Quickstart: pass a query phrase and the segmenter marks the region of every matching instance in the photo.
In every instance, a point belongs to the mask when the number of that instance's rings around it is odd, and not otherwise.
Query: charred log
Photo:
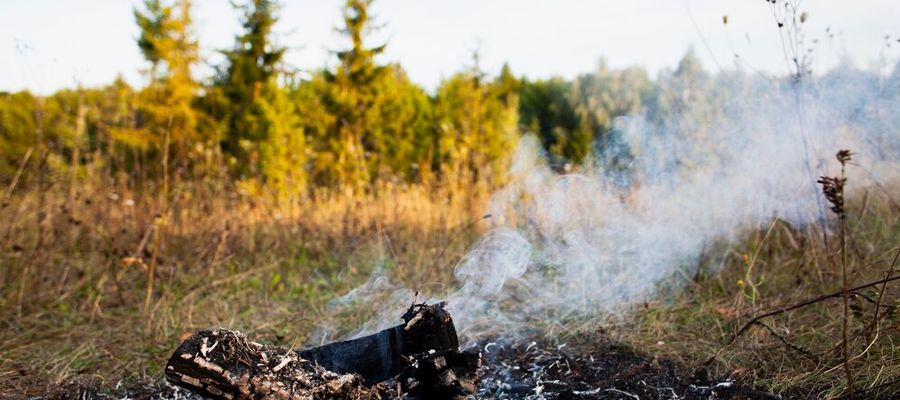
[[[388,388],[398,388],[411,396],[421,398],[458,398],[474,393],[481,360],[479,353],[459,353],[456,332],[448,312],[440,305],[414,305],[404,315],[402,324],[366,337],[326,345],[297,352],[279,347],[262,345],[248,340],[242,333],[225,330],[200,331],[183,342],[169,360],[165,373],[170,382],[213,399],[316,399],[324,398],[369,399],[393,397]],[[393,379],[397,382],[380,383]]]
[[[449,313],[443,308],[443,304],[435,305],[413,305],[403,316],[404,323],[371,335],[352,340],[337,342],[299,352],[300,356],[316,363],[329,370],[340,373],[357,373],[368,382],[380,382],[401,374],[410,363],[410,357],[430,351],[440,352],[457,351],[459,346],[456,331]]]
[[[263,345],[249,341],[242,333],[220,329],[213,331],[200,331],[183,342],[169,360],[165,372],[167,379],[172,383],[212,399],[326,399],[330,398],[363,399],[381,399],[387,391],[383,385],[366,386],[361,384],[361,378],[352,374],[338,374],[324,369],[297,356],[295,352],[279,347]]]
[[[481,354],[477,352],[463,352],[449,351],[441,353],[436,352],[419,356],[413,358],[412,362],[398,378],[404,392],[417,399],[451,399],[462,398],[475,393],[478,377],[478,372],[482,361]]]

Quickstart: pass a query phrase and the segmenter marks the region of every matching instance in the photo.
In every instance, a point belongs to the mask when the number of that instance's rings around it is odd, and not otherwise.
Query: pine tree
[[[655,114],[660,121],[680,119],[684,117],[695,118],[708,118],[714,111],[715,105],[709,100],[711,78],[704,70],[695,50],[691,46],[680,61],[675,72],[663,71],[658,79],[658,92],[654,102]]]
[[[506,101],[511,101],[513,97],[520,97],[520,92],[522,89],[524,81],[516,77],[508,63],[504,63],[501,69],[501,71],[496,81],[496,85],[498,85],[499,95]]]
[[[138,45],[146,60],[151,63],[150,77],[151,85],[155,84],[157,79],[159,65],[162,61],[162,54],[161,44],[166,38],[166,34],[164,25],[172,18],[172,11],[171,7],[165,7],[160,0],[145,0],[143,4],[144,6],[144,12],[137,9],[134,10],[135,19],[140,31],[140,35],[138,39]]]
[[[329,185],[334,184],[335,151],[332,136],[337,118],[331,111],[331,106],[326,103],[329,99],[330,85],[326,78],[326,71],[317,71],[309,79],[303,80],[289,87],[287,91],[291,103],[298,105],[295,109],[301,128],[305,134],[306,140],[309,168],[309,181],[316,185]]]
[[[373,83],[374,100],[371,106],[373,112],[366,116],[363,146],[368,155],[367,167],[375,179],[399,179],[412,180],[418,178],[422,168],[428,168],[430,151],[434,148],[431,109],[428,96],[420,87],[411,82],[403,69],[398,65],[385,66],[385,74]]]
[[[307,151],[306,140],[295,106],[283,89],[271,84],[267,97],[259,101],[259,107],[262,112],[261,119],[265,120],[266,132],[266,139],[260,143],[260,168],[266,184],[281,200],[289,200],[305,192],[307,181]]]
[[[371,47],[366,46],[366,37],[373,28],[369,12],[372,0],[347,0],[343,8],[344,25],[340,30],[349,40],[350,44],[347,49],[336,54],[340,63],[334,71],[327,71],[301,86],[299,91],[308,103],[312,98],[311,110],[302,112],[313,118],[304,124],[315,139],[316,157],[313,163],[317,181],[327,185],[342,186],[357,190],[362,189],[375,179],[397,179],[414,180],[421,176],[422,168],[429,169],[435,148],[430,105],[427,94],[419,87],[412,83],[399,65],[379,65],[375,57],[383,52],[386,45]]]

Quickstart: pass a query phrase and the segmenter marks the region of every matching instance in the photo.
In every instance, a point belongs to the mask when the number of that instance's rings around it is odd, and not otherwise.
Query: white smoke
[[[531,321],[577,317],[599,318],[620,315],[634,304],[655,298],[661,285],[677,288],[689,278],[685,271],[696,266],[703,252],[713,244],[736,239],[749,229],[759,229],[777,217],[797,226],[820,221],[825,214],[815,182],[820,175],[836,175],[838,165],[833,155],[841,148],[855,152],[848,191],[877,181],[883,184],[898,181],[900,149],[900,72],[890,80],[853,70],[839,70],[804,85],[725,73],[715,81],[718,95],[702,104],[685,103],[679,111],[657,119],[638,115],[620,118],[579,174],[559,175],[549,167],[536,137],[525,134],[511,164],[512,182],[493,196],[489,208],[494,226],[455,267],[459,290],[433,294],[434,300],[447,299],[462,340],[473,340],[493,333],[512,337]],[[379,288],[403,294],[379,303],[382,312],[366,330],[390,326],[412,297],[381,276],[350,295],[356,299]]]

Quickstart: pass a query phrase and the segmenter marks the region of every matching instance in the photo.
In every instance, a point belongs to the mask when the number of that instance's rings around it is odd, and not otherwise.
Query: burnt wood
[[[183,342],[168,361],[164,372],[168,381],[211,399],[222,400],[249,399],[356,399],[361,400],[386,398],[387,388],[383,385],[364,385],[360,377],[352,374],[338,374],[321,368],[312,363],[297,356],[296,352],[278,346],[267,346],[248,341],[242,333],[221,329],[200,331]]]
[[[401,385],[403,392],[408,394],[410,399],[458,399],[474,394],[477,388],[478,373],[482,362],[481,354],[477,352],[463,352],[449,351],[444,353],[437,352],[425,354],[415,357],[412,362],[397,379]]]
[[[397,388],[415,398],[457,398],[474,393],[481,360],[479,353],[460,353],[457,335],[449,314],[442,303],[435,305],[413,305],[403,316],[404,323],[369,336],[298,351],[251,342],[241,333],[223,329],[200,331],[181,343],[166,365],[165,374],[170,382],[212,399],[302,399],[313,398],[372,399],[398,396]]]
[[[326,369],[340,373],[357,373],[368,382],[380,382],[398,375],[409,365],[412,356],[433,351],[438,352],[457,351],[459,346],[457,335],[450,315],[444,308],[444,303],[433,305],[415,304],[403,316],[403,324],[360,338],[328,344],[323,346],[299,351],[300,356],[316,363]]]

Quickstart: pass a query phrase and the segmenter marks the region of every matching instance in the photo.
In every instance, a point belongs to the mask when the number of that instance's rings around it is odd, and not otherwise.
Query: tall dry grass
[[[328,301],[365,281],[374,267],[394,269],[398,278],[410,286],[451,283],[452,265],[460,258],[477,230],[487,193],[443,186],[381,183],[364,194],[322,190],[294,199],[258,194],[251,196],[215,182],[175,183],[167,196],[151,185],[140,190],[96,180],[81,180],[74,191],[60,179],[52,184],[16,188],[0,210],[0,368],[0,382],[12,393],[27,393],[86,373],[107,382],[156,379],[166,356],[182,334],[208,326],[224,326],[244,330],[264,340],[300,346],[328,312]]]
[[[872,187],[859,197],[847,200],[842,217],[833,217],[825,224],[796,227],[778,219],[749,233],[742,242],[722,243],[708,250],[697,270],[687,273],[693,280],[686,290],[661,296],[660,300],[641,305],[632,318],[613,331],[622,340],[660,357],[682,360],[686,365],[703,366],[711,360],[709,372],[716,377],[731,377],[781,393],[787,398],[849,398],[851,381],[857,398],[895,398],[900,394],[900,283],[896,281],[847,292],[846,344],[843,339],[845,326],[843,293],[845,289],[844,272],[846,267],[847,286],[854,287],[896,276],[900,270],[895,260],[900,252],[900,213],[895,200],[900,193]],[[826,295],[836,294],[828,298],[762,319],[743,332],[738,330],[755,316]],[[839,240],[842,231],[845,235],[846,245]]]
[[[0,394],[39,394],[48,386],[86,375],[111,387],[118,382],[156,381],[164,361],[183,333],[217,325],[241,330],[260,340],[299,347],[326,321],[345,322],[344,333],[367,316],[364,307],[335,319],[330,316],[329,301],[366,281],[375,268],[387,268],[403,285],[435,294],[454,284],[452,268],[484,227],[479,224],[489,191],[460,187],[380,183],[364,194],[323,190],[293,199],[258,193],[250,194],[213,180],[197,182],[174,181],[167,195],[152,184],[138,186],[82,177],[77,183],[48,178],[13,190],[0,211]],[[680,278],[694,281],[684,291],[660,293],[659,300],[644,304],[618,326],[603,326],[578,318],[554,322],[545,330],[561,343],[577,335],[598,335],[599,329],[643,351],[699,368],[713,354],[712,373],[744,380],[790,396],[802,394],[828,398],[840,397],[846,389],[841,348],[842,304],[838,298],[766,319],[723,349],[723,345],[751,316],[842,288],[841,268],[832,261],[843,255],[834,240],[823,241],[823,225],[796,227],[778,220],[747,234],[743,241],[713,245],[698,266],[688,266]],[[900,372],[900,347],[895,343],[900,329],[900,289],[894,283],[850,294],[849,368],[859,394],[888,396],[895,394]],[[900,213],[895,206],[898,193],[877,187],[847,202],[847,278],[855,284],[884,278],[900,243]]]

